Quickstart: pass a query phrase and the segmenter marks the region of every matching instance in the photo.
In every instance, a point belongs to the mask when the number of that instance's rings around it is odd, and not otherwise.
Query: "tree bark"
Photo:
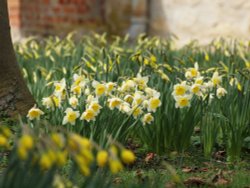
[[[0,117],[3,117],[3,115],[11,116],[12,117],[18,114],[26,115],[28,110],[35,104],[35,102],[31,94],[28,89],[20,71],[16,59],[11,37],[10,31],[9,18],[8,11],[7,0],[0,0]]]

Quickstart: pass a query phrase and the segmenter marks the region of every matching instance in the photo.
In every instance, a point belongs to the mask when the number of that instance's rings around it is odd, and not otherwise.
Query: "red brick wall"
[[[91,28],[102,28],[104,16],[103,8],[104,0],[8,0],[9,4],[11,26],[15,28],[17,27],[20,28],[22,35],[28,35],[35,34],[42,35],[55,34],[60,35],[77,29],[86,30],[91,30]]]

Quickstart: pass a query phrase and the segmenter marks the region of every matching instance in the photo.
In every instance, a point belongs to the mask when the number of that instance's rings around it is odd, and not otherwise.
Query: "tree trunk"
[[[7,4],[7,0],[0,0],[0,118],[4,115],[10,116],[12,117],[18,114],[25,115],[30,108],[35,104],[35,102],[26,85],[24,81],[18,65],[16,59],[11,38],[9,22],[8,8]]]

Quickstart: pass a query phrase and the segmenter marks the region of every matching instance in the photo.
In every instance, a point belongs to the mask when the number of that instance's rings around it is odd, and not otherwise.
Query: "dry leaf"
[[[182,170],[182,172],[187,173],[193,172],[193,169],[190,167],[184,167]]]

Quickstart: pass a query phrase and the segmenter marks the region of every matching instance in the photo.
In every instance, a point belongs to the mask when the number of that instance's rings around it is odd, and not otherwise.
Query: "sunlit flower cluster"
[[[101,168],[108,167],[112,173],[116,173],[122,170],[124,164],[130,164],[135,161],[135,157],[132,151],[125,149],[118,143],[114,142],[108,150],[101,149],[97,144],[90,140],[77,134],[73,133],[58,133],[56,132],[49,135],[45,135],[42,137],[35,137],[34,132],[30,133],[25,133],[18,139],[17,144],[17,154],[18,158],[22,161],[31,161],[33,165],[38,165],[41,170],[48,170],[54,167],[62,167],[67,164],[68,160],[71,159],[75,162],[78,167],[79,171],[85,176],[89,176],[91,172],[90,166],[95,164]]]
[[[177,108],[189,107],[191,105],[191,101],[193,97],[197,97],[199,99],[203,100],[208,96],[212,99],[214,94],[214,92],[219,99],[223,97],[227,94],[227,91],[221,86],[222,82],[222,76],[218,74],[220,73],[217,71],[214,72],[211,78],[205,78],[203,75],[202,77],[197,61],[194,66],[195,67],[189,68],[187,69],[185,73],[186,80],[174,85],[173,91],[172,94],[174,98],[176,103],[175,106]]]
[[[74,125],[78,121],[88,121],[86,122],[94,121],[103,108],[107,107],[111,110],[117,110],[122,113],[126,114],[142,121],[143,125],[152,123],[154,119],[153,114],[161,104],[160,97],[160,93],[154,89],[147,86],[150,77],[138,75],[134,78],[125,80],[120,83],[110,82],[99,82],[95,80],[91,80],[82,75],[74,74],[73,76],[72,83],[67,84],[65,79],[53,82],[54,90],[51,96],[42,99],[42,103],[45,108],[53,110],[58,109],[62,109],[65,115],[61,124],[69,124]],[[39,118],[43,113],[42,111],[34,107],[30,111],[28,115],[29,119]]]

